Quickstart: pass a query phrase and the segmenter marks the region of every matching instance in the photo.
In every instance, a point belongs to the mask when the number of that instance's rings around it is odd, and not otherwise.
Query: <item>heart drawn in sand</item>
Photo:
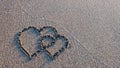
[[[28,28],[24,28],[21,32],[18,33],[18,41],[19,45],[25,54],[32,59],[33,56],[37,56],[37,53],[43,52],[41,53],[47,53],[51,58],[53,60],[59,56],[63,51],[64,53],[64,51],[68,46],[69,43],[67,38],[66,37],[59,34],[58,33],[56,29],[54,27],[50,26],[45,26],[39,29],[35,28],[37,27],[29,26]]]

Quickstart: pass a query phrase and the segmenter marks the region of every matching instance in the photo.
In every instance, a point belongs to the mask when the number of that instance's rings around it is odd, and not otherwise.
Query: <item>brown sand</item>
[[[40,67],[45,68],[119,68],[120,66],[120,43],[119,45],[120,39],[120,12],[120,1],[118,0],[0,0],[0,68],[36,68]],[[31,61],[27,62],[23,62],[25,61],[25,57],[21,55],[19,51],[16,47],[13,40],[16,33],[29,26],[34,26],[38,28],[46,25],[50,25],[56,28],[60,34],[64,35],[68,38],[70,42],[71,48],[65,50],[65,52],[60,55],[57,59],[52,62],[48,64],[44,64],[45,62],[44,57],[41,53],[36,57],[34,57]]]

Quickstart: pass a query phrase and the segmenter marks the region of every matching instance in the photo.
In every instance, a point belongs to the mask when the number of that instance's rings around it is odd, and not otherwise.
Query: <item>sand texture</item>
[[[118,0],[0,0],[0,68],[120,68],[120,1]],[[36,40],[41,38],[41,36],[38,32],[33,29],[23,32],[21,31],[25,28],[28,28],[29,26],[33,26],[38,29],[39,29],[45,26],[51,26],[55,28],[59,34],[67,38],[69,42],[68,46],[58,57],[53,60],[51,58],[46,51],[44,52],[37,53],[37,56],[33,56],[31,59],[31,55],[37,51],[38,47],[37,48],[38,42],[37,44]],[[59,40],[55,41],[55,45],[51,47],[46,49],[48,51],[53,55],[62,47],[63,43]],[[20,37],[19,38],[23,47],[29,54],[26,54],[18,45],[18,38],[17,36],[18,32],[22,32]],[[42,43],[47,45],[49,42],[45,43]]]

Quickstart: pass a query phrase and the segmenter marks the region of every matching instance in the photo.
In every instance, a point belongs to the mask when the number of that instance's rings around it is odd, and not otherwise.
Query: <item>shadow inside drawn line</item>
[[[40,36],[39,30],[36,28],[37,29],[33,28],[31,28],[28,30],[28,34],[31,34],[36,36]]]
[[[53,61],[52,57],[46,52],[44,52],[44,55],[45,63],[49,64],[50,63]]]
[[[44,34],[50,33],[50,34],[54,36],[52,37],[56,37],[56,33],[52,30],[50,29]]]
[[[27,62],[31,60],[30,57],[26,55],[24,51],[21,47],[18,41],[19,41],[19,33],[16,33],[13,38],[13,43],[18,51],[19,51],[20,55],[20,56],[25,57],[25,62]]]
[[[43,64],[39,64],[39,68],[43,68],[45,64],[49,64],[52,63],[53,59],[52,58],[47,52],[48,51],[45,51],[41,54],[43,54],[44,61],[45,60]]]

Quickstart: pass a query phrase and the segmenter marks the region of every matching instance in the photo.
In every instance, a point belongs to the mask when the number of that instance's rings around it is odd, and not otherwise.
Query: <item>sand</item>
[[[119,21],[120,15],[119,16],[120,7],[120,1],[118,0],[0,0],[0,68],[120,68],[120,44],[119,46],[120,38],[120,19]],[[55,27],[58,31],[59,34],[63,35],[67,38],[68,38],[70,47],[68,48],[60,55],[54,60],[48,63],[49,57],[43,53],[38,54],[36,57],[34,57],[29,61],[27,57],[21,53],[16,43],[16,33],[20,32],[25,28],[30,27],[28,26],[33,26],[37,28],[40,28],[44,26],[51,26]],[[54,50],[52,47],[50,50],[53,53],[57,51],[55,49],[60,48],[58,47],[60,46],[56,46]],[[25,46],[29,46],[29,44]],[[30,52],[31,53],[34,51]]]

